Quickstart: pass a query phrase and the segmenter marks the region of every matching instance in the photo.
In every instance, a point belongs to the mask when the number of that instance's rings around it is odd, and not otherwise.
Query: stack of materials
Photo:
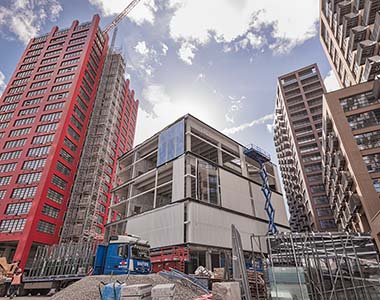
[[[263,278],[263,273],[252,270],[247,270],[248,281],[249,283],[252,299],[257,300],[264,300],[268,299],[267,296],[267,289],[266,284]]]
[[[123,286],[121,290],[120,300],[152,300],[151,294],[152,286],[151,284],[137,284],[133,285]]]
[[[172,300],[174,299],[175,291],[175,284],[161,284],[154,286],[151,291],[152,300]]]

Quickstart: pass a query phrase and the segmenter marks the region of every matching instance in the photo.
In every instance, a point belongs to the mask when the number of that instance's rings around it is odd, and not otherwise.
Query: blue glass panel
[[[158,152],[157,167],[183,154],[184,152],[184,120],[181,120],[159,134]]]

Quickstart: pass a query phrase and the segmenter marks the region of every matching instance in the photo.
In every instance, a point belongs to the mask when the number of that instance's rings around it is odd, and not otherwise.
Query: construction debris
[[[126,285],[122,287],[121,291],[120,300],[143,300],[143,299],[147,300],[151,300],[151,295],[152,285],[150,284],[137,284],[133,285]]]
[[[267,289],[265,281],[263,278],[263,273],[253,270],[247,270],[247,275],[252,299],[257,300],[263,300],[267,299]]]
[[[222,282],[218,283],[214,283],[213,286],[213,300],[241,300],[241,297],[240,286],[239,282]]]
[[[159,284],[152,288],[151,292],[152,300],[172,300],[174,299],[175,291],[175,284]]]
[[[151,284],[153,287],[159,284],[175,284],[175,292],[172,300],[192,300],[206,293],[201,289],[193,285],[191,287],[174,278],[170,279],[164,277],[158,274],[150,274],[148,275],[125,275],[109,276],[103,275],[86,277],[62,290],[52,297],[52,300],[101,300],[101,298],[98,287],[101,282],[105,282],[106,283],[119,281],[120,282],[124,282],[128,285],[139,284]]]

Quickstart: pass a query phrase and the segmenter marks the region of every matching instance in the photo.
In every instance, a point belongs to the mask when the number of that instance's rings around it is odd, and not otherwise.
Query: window
[[[19,100],[21,98],[22,94],[17,94],[19,95],[14,95],[5,97],[4,102],[6,103],[10,103],[15,102]]]
[[[45,146],[41,147],[31,148],[28,150],[27,156],[30,157],[38,157],[48,155],[48,154],[50,150],[50,146]]]
[[[64,42],[60,43],[59,43],[52,45],[48,46],[47,50],[50,50],[62,47],[64,44]]]
[[[17,163],[10,163],[6,164],[1,164],[0,167],[0,173],[4,173],[14,171],[16,168]]]
[[[32,62],[36,62],[38,59],[39,55],[34,56],[26,57],[23,62],[26,63]]]
[[[62,49],[57,50],[48,52],[45,53],[44,57],[48,57],[53,56],[59,54],[60,54]]]
[[[72,163],[74,159],[73,156],[72,156],[67,152],[63,149],[61,149],[60,154],[61,157],[65,160],[70,163]]]
[[[63,190],[65,190],[67,185],[67,182],[58,176],[54,174],[52,178],[51,183],[52,183],[59,188]]]
[[[69,93],[67,92],[63,92],[65,93],[60,93],[51,95],[48,97],[48,101],[52,101],[62,99],[67,98],[67,97]]]
[[[20,67],[20,70],[23,70],[21,71],[26,70],[33,69],[35,67],[36,63],[32,63],[28,64],[25,64]]]
[[[29,78],[24,78],[22,79],[14,80],[12,84],[13,85],[20,85],[24,84],[28,82]]]
[[[71,87],[72,83],[66,83],[68,84],[56,85],[58,86],[53,86],[51,90],[52,92],[65,89],[69,89]]]
[[[59,56],[55,56],[57,57],[52,57],[47,59],[43,59],[41,62],[41,64],[44,64],[54,62],[58,60],[59,58]]]
[[[80,87],[80,95],[82,99],[83,99],[88,103],[90,100],[90,96],[86,93],[82,87]]]
[[[318,193],[326,192],[325,191],[325,189],[323,184],[318,184],[320,185],[316,185],[310,186],[310,189],[313,194]]]
[[[84,43],[80,43],[82,44],[76,44],[78,45],[71,46],[66,49],[66,51],[70,51],[83,48],[84,47]]]
[[[20,203],[8,204],[6,211],[6,215],[17,215],[28,214],[32,204],[32,202],[22,202]]]
[[[324,195],[320,196],[313,196],[312,198],[315,204],[318,205],[329,204],[329,202],[328,198]]]
[[[335,228],[336,227],[335,224],[334,220],[330,219],[326,220],[322,220],[318,221],[320,222],[321,229]]]
[[[32,108],[20,110],[19,115],[19,116],[23,116],[37,113],[39,108],[40,107],[34,107]]]
[[[88,107],[81,99],[80,97],[77,97],[77,101],[81,109],[85,112],[87,111]]]
[[[304,146],[302,146],[300,147],[300,151],[301,153],[305,153],[314,151],[318,150],[318,147],[316,143],[313,144]]]
[[[16,159],[20,158],[22,151],[23,150],[17,150],[19,151],[4,152],[0,154],[0,160],[5,160]]]
[[[80,135],[69,125],[67,131],[71,137],[72,136],[77,142],[80,138]]]
[[[51,76],[52,73],[53,75],[53,72],[46,72],[48,73],[44,73],[34,76],[34,78],[35,80],[40,79],[47,78]],[[49,82],[49,80],[46,81]]]
[[[58,120],[61,118],[62,112],[58,112],[54,113],[46,114],[42,115],[40,120],[43,122],[46,122]]]
[[[56,170],[57,170],[61,173],[67,176],[69,176],[71,171],[71,170],[62,163],[58,161],[56,166]]]
[[[86,40],[87,37],[85,36],[80,38],[70,40],[69,44],[79,43],[80,42]]]
[[[44,167],[46,162],[46,159],[35,159],[37,160],[33,160],[25,161],[22,168],[24,170],[36,170]]]
[[[13,189],[12,193],[11,198],[16,199],[20,199],[33,198],[35,195],[37,188],[38,187],[27,187],[25,188],[17,188]]]
[[[31,124],[34,122],[35,118],[36,117],[28,117],[30,118],[19,119],[15,121],[14,126],[19,126]]]
[[[74,124],[76,128],[80,131],[82,130],[83,126],[74,116],[71,116],[71,120],[70,118],[72,124]]]
[[[52,224],[48,222],[41,220],[39,220],[37,227],[37,231],[50,234],[54,234],[55,230],[55,224]]]
[[[30,97],[38,95],[44,94],[46,90],[46,88],[42,89],[31,91],[27,93],[27,97]]]
[[[355,135],[355,138],[357,143],[360,150],[362,150],[380,147],[380,131],[371,131],[373,132],[363,133],[364,134]]]
[[[9,219],[5,220],[2,220],[0,224],[0,232],[18,232],[23,230],[26,222],[26,219]]]
[[[20,147],[24,146],[26,142],[27,139],[25,138],[23,139],[21,139],[9,141],[5,143],[4,148],[5,149]]]
[[[17,103],[12,103],[14,104],[10,104],[1,106],[0,110],[1,112],[5,112],[13,110],[17,107]]]
[[[68,147],[68,149],[69,149],[74,152],[76,151],[77,147],[71,140],[66,137],[64,139],[64,145]]]
[[[82,50],[79,51],[68,53],[64,55],[64,59],[70,58],[75,56],[79,56],[82,52]]]
[[[50,143],[52,142],[54,138],[54,134],[48,134],[50,135],[35,136],[32,140],[32,144],[45,144]]]
[[[83,121],[85,120],[85,116],[82,112],[77,106],[78,105],[74,105],[74,112],[76,115],[77,116]]]
[[[380,172],[380,154],[376,153],[378,154],[372,154],[363,156],[363,160],[367,167],[369,173],[373,173]]]
[[[0,116],[0,122],[10,120],[13,116],[13,112],[9,113],[1,114]]]
[[[38,126],[36,132],[40,132],[39,133],[43,132],[47,132],[52,131],[57,129],[58,123],[48,123],[50,124],[40,125]]]
[[[92,86],[94,85],[94,81],[86,69],[85,73],[85,77],[86,79],[91,85]]]
[[[77,68],[77,66],[73,66],[71,67],[63,68],[58,71],[58,74],[63,74],[71,72],[74,72]]]
[[[316,161],[320,161],[321,159],[321,158],[320,154],[316,153],[317,154],[303,155],[302,157],[302,161],[306,163],[309,162]]]
[[[25,135],[30,133],[31,129],[31,127],[26,127],[28,128],[24,128],[13,130],[11,131],[9,136],[11,137],[15,137]]]
[[[77,32],[72,34],[72,37],[82,36],[83,35],[87,35],[88,29],[80,32]]]
[[[82,84],[86,90],[89,95],[93,94],[92,93],[92,89],[86,81],[86,80],[83,79],[82,82]],[[89,102],[89,101],[90,100],[86,101]]]
[[[373,95],[372,91],[368,92],[341,99],[340,103],[342,107],[345,112],[355,110],[360,108],[369,106],[373,104],[380,103],[380,99],[379,99]]]
[[[375,178],[377,179],[373,179],[373,184],[376,192],[379,193],[380,193],[380,182],[379,178]]]
[[[310,172],[321,171],[322,169],[321,163],[317,163],[317,164],[306,165],[305,167],[305,171],[308,172]]]
[[[42,172],[37,172],[35,173],[31,173],[23,174],[19,175],[18,180],[17,178],[17,183],[22,184],[30,184],[35,183],[40,181]]]
[[[28,70],[30,71],[26,71],[17,73],[16,77],[18,78],[27,77],[31,75],[33,71],[34,70]]]
[[[309,182],[322,182],[322,175],[320,174],[316,174],[314,175],[308,175],[307,178]]]
[[[32,100],[27,100],[23,102],[22,106],[29,106],[37,104],[41,102],[43,98],[41,96],[40,98],[30,99]]]
[[[48,85],[48,84],[50,80],[44,80],[46,81],[41,81],[32,83],[31,88],[34,88]]]
[[[55,191],[49,188],[48,190],[47,197],[49,199],[57,203],[61,204],[63,200],[63,195],[58,192]]]
[[[370,111],[353,115],[347,117],[347,119],[349,123],[352,130],[361,129],[359,128],[364,128],[380,124],[380,109],[377,109]]]
[[[73,79],[74,75],[74,74],[70,75],[69,75],[56,78],[55,83],[66,81]]]
[[[51,104],[45,106],[44,110],[46,111],[58,109],[63,108],[63,107],[65,103],[66,102],[60,102]]]
[[[53,69],[55,68],[56,64],[49,64],[51,65],[47,65],[39,68],[38,71],[39,72],[41,72]]]
[[[57,219],[59,215],[59,212],[60,210],[49,205],[45,204],[44,205],[42,210],[42,214],[43,214],[50,217]]]
[[[80,58],[76,58],[74,59],[65,61],[61,63],[61,66],[64,66],[74,64],[79,62]]]
[[[10,183],[12,176],[3,176],[5,177],[0,177],[0,186],[8,185]]]

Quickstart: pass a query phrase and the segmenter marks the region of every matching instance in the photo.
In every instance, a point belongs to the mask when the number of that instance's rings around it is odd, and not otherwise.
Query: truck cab
[[[108,244],[106,245],[99,245],[96,252],[94,268],[94,274],[97,275],[103,274],[107,275],[111,274],[118,275],[130,273],[131,274],[146,274],[150,273],[151,269],[150,255],[149,252],[150,247],[148,242],[136,236],[130,235],[121,235],[117,236],[112,236]]]

